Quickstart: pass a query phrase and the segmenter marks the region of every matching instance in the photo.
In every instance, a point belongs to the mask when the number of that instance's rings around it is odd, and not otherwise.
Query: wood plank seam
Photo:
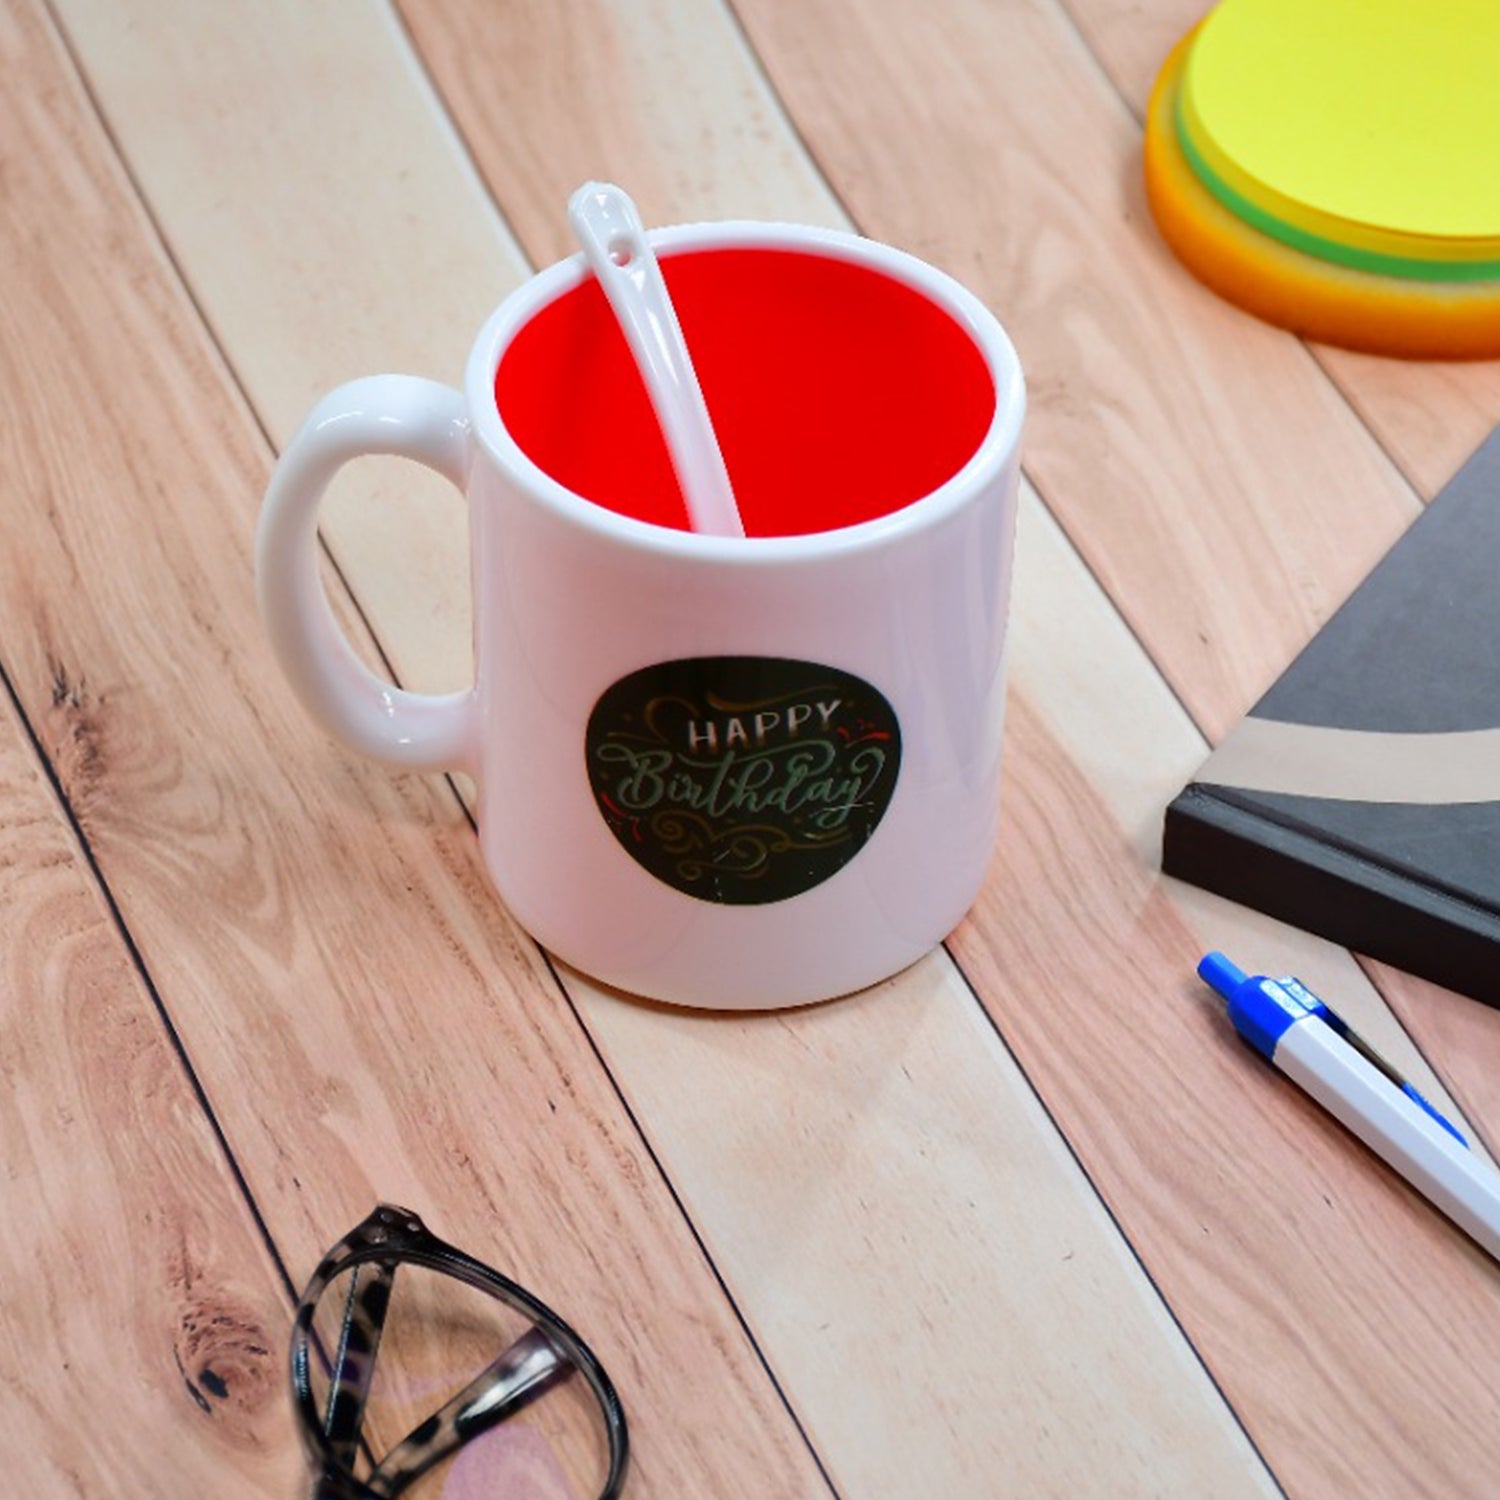
[[[834,1500],[842,1500],[841,1493],[801,1417],[721,1271],[628,1097],[618,1084],[614,1074],[550,953],[538,943],[537,950],[560,990],[604,1072],[615,1088],[621,1107],[640,1137],[643,1148],[656,1168],[669,1195],[676,1206],[708,1269],[750,1345],[759,1359],[790,1420],[803,1441],[812,1460]],[[460,795],[465,815],[478,834],[472,811]]]
[[[243,410],[259,432],[268,453],[275,454],[279,451],[264,420],[243,386],[227,354],[221,338],[177,256],[134,169],[113,128],[53,0],[42,0],[50,23],[115,160],[151,230],[152,239],[164,257],[239,396]],[[319,550],[325,566],[333,571],[347,602],[361,622],[385,672],[396,681],[395,669],[379,636],[350,585],[339,560],[319,534]],[[451,775],[445,778],[463,806],[463,800]],[[473,826],[472,816],[464,805],[464,813]]]
[[[404,47],[411,74],[418,80],[425,95],[430,114],[440,122],[474,183],[486,199],[519,259],[535,270],[509,217],[491,190],[469,141],[449,110],[437,81],[432,75],[398,0],[385,0],[384,10]]]
[[[244,413],[248,415],[264,442],[267,452],[274,456],[279,452],[260,414],[245,389],[236,370],[170,244],[112,128],[52,1],[43,0],[47,13],[114,156],[149,224],[155,244],[166,260],[200,322],[220,364],[238,396]],[[335,575],[345,599],[369,633],[369,641],[378,656],[382,668],[398,686],[402,685],[382,642],[337,561],[320,534],[319,543],[320,554]],[[97,864],[68,801],[49,763],[43,755],[49,774],[92,863],[97,871]],[[460,811],[472,829],[476,827],[473,814],[450,773],[442,777],[457,800]],[[578,1014],[547,954],[542,955],[574,1013]],[[590,1036],[590,1045],[597,1057],[599,1053]],[[619,1088],[611,1076],[611,1083],[618,1096]],[[580,1015],[579,1026],[588,1034]],[[28,733],[34,735],[27,720]],[[120,917],[122,931],[127,931]]]
[[[296,1306],[297,1291],[284,1260],[247,1181],[178,1030],[126,922],[113,891],[84,832],[74,806],[57,773],[16,690],[4,657],[0,654],[0,689],[6,696],[62,814],[132,966],[146,992],[180,1066],[287,1293],[289,1309]]]
[[[943,946],[965,987],[1030,1090],[1038,1106],[1056,1131],[1081,1174],[1090,1185],[1102,1208],[1135,1262],[1143,1278],[1155,1293],[1179,1334],[1261,1465],[1266,1476],[1285,1500],[1289,1500],[1287,1490],[1195,1339],[1191,1335],[1170,1299],[1116,1213],[1114,1207],[1097,1183],[1045,1097],[1008,1039],[998,1019],[984,1002],[978,988],[945,939]]]
[[[1333,388],[1419,502],[1425,504],[1429,498],[1375,425],[1370,423],[1336,373],[1330,369],[1321,350],[1304,339],[1289,333],[1307,354],[1329,385]],[[1067,0],[1053,0],[1056,8],[1098,69],[1110,92],[1114,94],[1139,131],[1145,126],[1143,116],[1098,56]],[[1454,1098],[1461,1097],[1455,1077],[1424,1047],[1418,1036],[1403,1025],[1414,1049]],[[1382,968],[1359,953],[1351,954],[1382,999],[1395,1011],[1389,987],[1382,981]],[[1500,1148],[1500,1121],[1494,1127],[1470,1113],[1469,1126],[1493,1156]],[[1206,751],[1211,744],[1198,719],[1167,682],[1204,740]]]
[[[1344,385],[1329,367],[1318,347],[1298,335],[1288,334],[1301,346],[1318,370],[1370,436],[1373,441],[1420,502],[1426,499],[1415,479],[1401,463],[1381,432],[1366,419]],[[1089,38],[1066,0],[1053,0],[1054,5],[1095,67],[1107,90],[1117,97],[1138,131],[1144,131],[1144,116],[1120,86],[1094,48]]]
[[[71,826],[164,1027],[287,1290],[290,1308],[296,1306],[298,1290],[174,1024],[56,773],[39,742],[0,660],[0,675]],[[525,936],[539,954],[645,1151],[656,1169],[704,1261],[831,1495],[838,1500],[839,1492],[806,1427],[715,1261],[550,954],[528,932]],[[52,0],[43,0],[47,16],[113,155],[150,227],[151,235],[188,300],[218,360],[270,454],[280,452],[173,249],[111,125]],[[334,554],[320,534],[319,551],[338,582],[344,600],[359,618],[387,676],[400,687],[402,681],[383,643]],[[448,123],[470,166],[509,233],[511,228],[474,162],[468,145],[446,111],[396,7],[390,8],[429,90],[435,111]],[[478,833],[473,811],[452,773],[442,776],[472,832]]]
[[[286,1288],[291,1309],[296,1307],[299,1291],[234,1152],[156,982],[127,923],[68,794],[42,744],[0,656],[0,678],[72,830],[85,859],[160,1020]],[[240,395],[245,410],[266,442],[268,451],[276,451],[263,424],[225,359],[219,337],[178,261],[94,91],[92,83],[51,0],[42,0],[47,20],[138,207],[150,229],[150,233]],[[325,547],[321,549],[336,572],[338,566]],[[379,650],[378,638],[370,634]]]
[[[268,1331],[290,1311],[285,1273],[251,1205],[248,1221],[234,1171],[192,1075],[163,1045],[151,991],[64,800],[8,672],[0,669],[0,878],[6,882],[4,974],[0,976],[7,1109],[3,1168],[14,1200],[4,1218],[9,1295],[0,1307],[0,1460],[22,1494],[116,1495],[148,1470],[156,1482],[129,1493],[161,1493],[160,1444],[149,1448],[152,1417],[174,1433],[174,1474],[201,1463],[220,1478],[236,1444],[256,1444],[269,1469],[295,1462],[295,1442]],[[131,1378],[81,1425],[77,1415],[121,1369],[124,1358]],[[143,1288],[129,1273],[134,1257],[159,1267],[157,1283]],[[89,1311],[83,1325],[58,1303],[80,1298]],[[88,1339],[101,1340],[107,1362],[93,1369]],[[59,1484],[42,1490],[34,1482],[44,1474]]]

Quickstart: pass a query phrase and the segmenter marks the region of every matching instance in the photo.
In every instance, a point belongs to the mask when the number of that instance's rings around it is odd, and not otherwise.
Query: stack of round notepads
[[[1171,55],[1152,94],[1145,147],[1148,195],[1161,230],[1180,258],[1213,290],[1261,317],[1313,338],[1368,351],[1417,357],[1500,356],[1500,0],[1225,0]]]

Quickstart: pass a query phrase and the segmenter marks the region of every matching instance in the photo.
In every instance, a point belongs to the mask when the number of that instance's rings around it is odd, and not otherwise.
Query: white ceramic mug
[[[481,846],[495,885],[518,920],[552,953],[601,981],[658,1000],[714,1008],[780,1007],[841,995],[889,976],[927,953],[962,918],[984,879],[997,825],[1005,641],[1024,390],[1015,350],[990,312],[953,280],[908,255],[853,236],[793,226],[732,223],[684,226],[651,234],[695,359],[750,535],[741,540],[689,533],[658,428],[596,284],[577,255],[532,278],[494,312],[472,348],[464,391],[401,375],[355,380],[317,405],[278,463],[261,516],[257,565],[261,610],[277,656],[308,711],[350,745],[403,768],[469,771],[478,783]],[[476,680],[472,691],[442,697],[409,693],[373,677],[357,660],[335,624],[317,575],[316,514],[325,485],[350,458],[379,453],[417,459],[465,491],[471,508]]]

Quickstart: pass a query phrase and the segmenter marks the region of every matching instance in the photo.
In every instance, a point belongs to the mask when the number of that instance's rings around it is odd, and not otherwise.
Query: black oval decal
[[[883,817],[895,786],[900,762],[900,731],[894,712],[882,693],[853,675],[825,666],[776,658],[710,657],[661,663],[630,674],[605,691],[590,716],[586,740],[588,772],[599,810],[624,849],[650,873],[678,890],[704,900],[728,904],[762,904],[794,897],[826,880],[858,853]]]

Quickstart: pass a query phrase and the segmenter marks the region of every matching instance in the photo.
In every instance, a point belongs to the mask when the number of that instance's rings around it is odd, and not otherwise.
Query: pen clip
[[[1297,979],[1289,976],[1277,982],[1312,1013],[1315,1018],[1323,1022],[1398,1088],[1405,1089],[1407,1082],[1406,1078],[1348,1023],[1324,1001],[1309,990]]]
[[[1338,1036],[1467,1149],[1469,1143],[1459,1130],[1440,1112],[1386,1059],[1342,1017],[1295,978],[1287,977],[1277,982],[1309,1010],[1314,1018],[1324,1023]]]

